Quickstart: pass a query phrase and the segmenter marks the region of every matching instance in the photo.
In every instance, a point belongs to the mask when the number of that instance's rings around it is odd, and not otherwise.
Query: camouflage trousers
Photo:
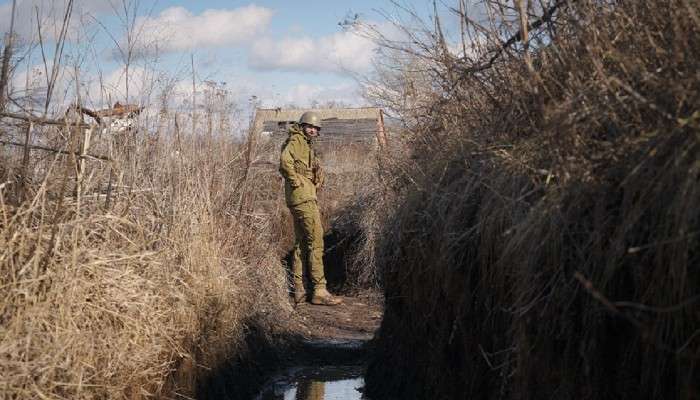
[[[293,217],[295,234],[295,244],[293,249],[292,270],[295,287],[302,287],[304,272],[308,273],[312,286],[313,290],[326,289],[326,282],[323,261],[324,243],[323,239],[324,233],[318,206],[316,200],[311,200],[295,206],[289,206]]]

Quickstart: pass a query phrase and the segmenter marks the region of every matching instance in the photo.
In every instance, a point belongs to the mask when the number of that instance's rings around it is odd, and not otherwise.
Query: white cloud
[[[103,88],[98,88],[104,90],[108,97],[116,99],[120,99],[125,97],[127,90],[127,78],[126,69],[122,67],[114,70],[105,76],[102,84]],[[149,73],[145,68],[132,66],[129,70],[128,78],[129,92],[132,93],[138,93],[142,92],[146,84]]]
[[[172,52],[204,47],[220,47],[244,43],[259,35],[267,29],[273,14],[271,9],[254,5],[250,5],[234,9],[208,9],[197,16],[183,7],[171,7],[161,12],[157,17],[144,19],[140,21],[143,27],[141,35],[144,40],[157,46],[160,52]]]
[[[318,72],[365,72],[371,67],[373,58],[377,47],[372,41],[351,31],[345,31],[315,39],[309,37],[287,38],[276,40],[268,37],[255,41],[252,45],[250,51],[250,63],[252,67],[263,70],[280,70]]]
[[[154,101],[152,97],[157,85],[159,85],[160,72],[139,66],[131,66],[128,71],[128,87],[129,101],[126,100],[127,88],[126,68],[122,67],[106,72],[103,76],[99,77],[93,74],[85,74],[81,79],[81,94],[83,103],[89,106],[98,107],[108,106],[118,101],[122,103],[133,103],[144,104]]]
[[[353,83],[342,83],[337,85],[327,86],[304,84],[299,84],[292,87],[285,93],[281,94],[281,98],[263,99],[263,107],[278,107],[290,104],[305,107],[317,105],[322,106],[331,103],[340,103],[352,106],[359,106],[366,103],[360,94],[358,86]]]
[[[121,67],[108,72],[100,79],[94,72],[80,71],[79,80],[80,97],[84,104],[90,107],[101,107],[116,101],[125,102],[126,94],[126,77],[125,68]],[[15,98],[31,97],[37,106],[43,106],[47,92],[46,72],[43,64],[37,64],[28,68],[20,70],[13,77],[11,90]],[[51,102],[59,110],[65,110],[69,103],[74,103],[76,96],[76,78],[73,68],[61,68],[54,85]],[[130,101],[142,102],[150,94],[157,77],[157,72],[133,65],[129,70],[129,93]],[[48,70],[50,75],[52,65],[48,64]]]
[[[16,6],[14,30],[24,40],[36,39],[37,24],[36,19],[38,13],[41,23],[43,40],[48,41],[55,40],[59,34],[67,3],[66,1],[46,0],[18,0]],[[73,12],[70,26],[73,31],[82,25],[81,19],[85,14],[98,15],[105,12],[113,11],[108,0],[76,0],[73,7]],[[0,5],[0,33],[5,33],[9,31],[12,12],[12,2],[10,1]]]

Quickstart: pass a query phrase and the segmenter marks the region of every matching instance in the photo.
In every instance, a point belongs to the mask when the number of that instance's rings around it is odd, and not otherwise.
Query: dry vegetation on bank
[[[415,135],[389,159],[391,179],[384,180],[384,200],[376,257],[385,285],[386,310],[378,341],[378,350],[366,381],[371,392],[389,392],[402,398],[539,399],[696,399],[700,391],[700,273],[700,108],[700,10],[695,1],[618,1],[547,1],[550,13],[530,8],[529,49],[516,36],[504,49],[500,45],[520,28],[517,8],[506,2],[489,1],[494,23],[478,28],[468,20],[467,57],[456,56],[442,40],[439,21],[432,32],[414,33],[412,45],[385,42],[385,50],[401,55],[396,63],[378,72],[384,85],[370,85],[371,93],[401,115]]]
[[[3,398],[135,398],[194,393],[197,382],[212,369],[239,352],[248,321],[274,332],[289,310],[285,272],[280,263],[270,218],[262,218],[251,211],[247,197],[264,190],[263,183],[250,179],[246,147],[224,132],[182,132],[169,113],[161,115],[164,132],[125,132],[124,143],[114,144],[111,162],[88,159],[82,182],[76,181],[77,157],[34,150],[24,162],[22,148],[3,147],[1,155],[0,226],[0,389]],[[78,150],[81,135],[78,129],[38,128],[37,136],[67,150]],[[114,137],[106,135],[94,139],[93,151],[106,151]],[[110,180],[112,189],[108,203],[107,194]]]
[[[287,271],[281,260],[293,243],[292,221],[284,202],[282,181],[275,165],[265,160],[277,158],[279,144],[256,137],[232,134],[231,109],[204,106],[204,111],[191,112],[161,110],[141,117],[139,129],[119,133],[94,127],[88,156],[81,158],[87,125],[75,126],[93,120],[70,113],[58,126],[33,125],[28,147],[7,145],[0,148],[0,285],[3,289],[0,307],[0,385],[6,398],[140,398],[184,396],[216,397],[228,389],[221,379],[236,379],[231,368],[235,362],[250,362],[260,351],[269,355],[288,343],[279,338],[292,334],[288,325],[292,311],[288,296]],[[330,227],[374,173],[374,146],[351,149],[342,143],[328,148],[327,185],[320,194],[325,226]],[[346,232],[341,229],[330,249],[331,278],[336,288],[359,281],[357,275],[343,271],[343,255],[333,249],[344,248]],[[28,125],[22,120],[4,119],[4,139],[23,144]],[[249,388],[259,376],[244,376],[232,389]],[[212,98],[205,92],[205,104]]]
[[[246,124],[225,83],[198,80],[194,54],[191,58],[191,77],[169,76],[158,57],[158,43],[141,36],[141,1],[112,2],[115,33],[94,17],[78,12],[74,0],[33,9],[29,18],[12,4],[11,25],[36,27],[23,37],[11,29],[4,38],[0,79],[0,398],[104,399],[197,396],[216,397],[229,388],[219,380],[231,378],[232,364],[244,365],[259,352],[274,353],[283,342],[276,334],[292,335],[287,326],[292,311],[288,297],[287,276],[281,257],[292,247],[293,227],[282,194],[283,185],[275,164],[279,149],[236,128]],[[341,145],[325,158],[332,162],[321,202],[328,227],[336,219],[336,210],[346,206],[373,168],[366,148],[350,150]],[[112,129],[109,109],[116,99],[143,111],[131,130]],[[122,75],[117,83],[102,75],[103,55],[109,50]],[[114,41],[112,49],[98,48],[100,34]],[[75,106],[102,110],[81,116]],[[254,389],[242,379],[235,388]],[[46,38],[47,31],[55,31],[56,37]],[[264,163],[271,152],[274,163]],[[340,287],[345,273],[335,280]]]

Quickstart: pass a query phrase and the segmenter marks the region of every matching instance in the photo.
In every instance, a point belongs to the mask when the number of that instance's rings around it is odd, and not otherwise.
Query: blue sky
[[[147,56],[135,61],[131,70],[135,75],[131,82],[137,82],[144,70],[166,74],[184,90],[191,85],[191,61],[193,57],[198,84],[205,80],[224,82],[241,103],[255,94],[263,106],[274,107],[289,104],[307,106],[314,100],[322,103],[333,101],[359,105],[364,104],[353,76],[370,74],[375,44],[361,36],[344,30],[337,24],[350,15],[359,14],[364,21],[374,21],[391,29],[376,10],[382,10],[390,14],[395,11],[394,5],[388,0],[375,1],[363,0],[350,2],[329,0],[282,1],[266,0],[252,2],[216,0],[192,1],[141,0],[138,10],[139,38]],[[113,39],[123,43],[125,37],[114,9],[124,1],[134,4],[134,0],[76,0],[68,54],[92,54],[80,64],[91,83],[85,85],[91,89],[101,73],[100,83],[113,87],[112,97],[124,96],[123,65],[115,56]],[[17,31],[26,38],[36,37],[35,9],[39,9],[45,37],[51,38],[52,22],[60,19],[67,0],[19,0]],[[431,2],[409,0],[401,2],[428,19],[432,7]],[[0,2],[0,29],[8,31],[11,1]],[[28,62],[41,67],[41,57],[35,52]],[[27,80],[25,74],[16,79],[17,85]],[[48,43],[47,50],[50,57],[52,44]],[[135,93],[139,89],[131,88],[130,93]]]

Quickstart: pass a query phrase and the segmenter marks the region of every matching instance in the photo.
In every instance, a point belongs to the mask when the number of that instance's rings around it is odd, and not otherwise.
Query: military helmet
[[[308,111],[304,113],[303,113],[299,120],[300,125],[301,124],[306,124],[314,126],[321,128],[322,121],[318,113],[313,111]]]

